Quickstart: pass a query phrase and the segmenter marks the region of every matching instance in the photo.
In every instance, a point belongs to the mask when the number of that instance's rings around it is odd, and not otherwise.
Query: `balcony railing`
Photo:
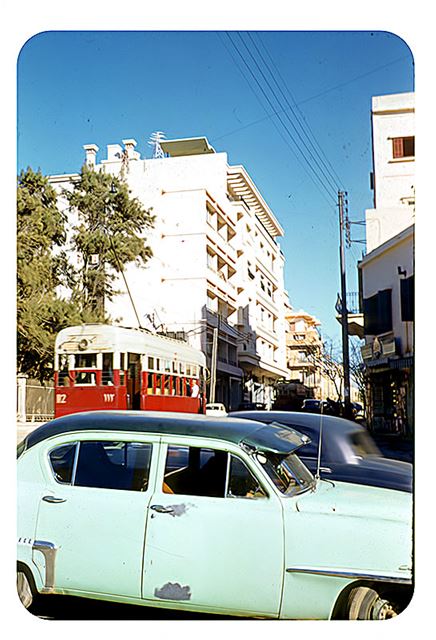
[[[348,292],[346,296],[347,304],[347,309],[349,314],[358,314],[362,313],[360,306],[360,301],[359,292]]]

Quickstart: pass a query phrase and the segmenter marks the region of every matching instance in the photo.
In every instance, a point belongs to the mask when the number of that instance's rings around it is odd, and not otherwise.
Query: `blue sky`
[[[167,138],[206,136],[217,151],[227,151],[230,165],[243,163],[286,232],[280,243],[286,258],[285,281],[293,307],[311,312],[321,320],[323,334],[339,341],[340,327],[335,318],[334,306],[340,285],[338,249],[337,188],[347,190],[350,220],[363,221],[365,209],[373,207],[368,175],[371,170],[371,137],[370,122],[371,96],[414,90],[413,56],[407,44],[397,35],[381,31],[255,31],[247,32],[165,31],[47,31],[34,36],[22,48],[18,62],[18,170],[30,166],[46,174],[77,172],[84,160],[83,143],[97,143],[103,159],[106,145],[135,137],[142,157],[151,157],[151,147],[146,143],[152,131],[164,131]],[[347,253],[347,280],[349,292],[357,290],[356,262],[365,246],[355,243]],[[364,238],[364,227],[352,224],[352,239]]]

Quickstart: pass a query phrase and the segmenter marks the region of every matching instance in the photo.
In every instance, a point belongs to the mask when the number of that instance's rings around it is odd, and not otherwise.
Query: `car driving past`
[[[320,460],[320,475],[328,479],[412,492],[413,478],[413,469],[411,463],[385,458],[381,453],[368,431],[356,422],[337,417],[311,413],[279,411],[240,411],[228,415],[268,423],[276,422],[297,429],[309,437],[311,441],[300,449],[298,455],[313,474],[317,471],[320,434],[322,429]]]
[[[29,607],[45,594],[62,594],[179,610],[251,617],[295,619],[382,619],[398,615],[407,605],[412,595],[412,503],[407,492],[316,479],[296,454],[309,438],[287,426],[241,419],[158,412],[102,411],[67,415],[32,431],[18,447],[18,554],[17,585],[22,603]]]

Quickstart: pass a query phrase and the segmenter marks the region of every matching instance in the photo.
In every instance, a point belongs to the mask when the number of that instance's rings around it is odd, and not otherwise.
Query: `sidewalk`
[[[29,422],[25,423],[21,422],[17,422],[17,444],[21,442],[28,434],[41,425],[45,424],[45,422]]]

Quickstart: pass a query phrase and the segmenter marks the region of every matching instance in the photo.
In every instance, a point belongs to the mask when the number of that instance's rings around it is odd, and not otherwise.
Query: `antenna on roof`
[[[318,449],[317,466],[315,478],[317,482],[320,480],[320,473],[321,453],[322,445],[323,423],[323,402],[324,401],[320,400],[320,425],[319,436]]]
[[[164,158],[165,156],[160,143],[165,139],[165,134],[161,131],[156,131],[151,134],[147,143],[153,147],[153,159]]]

